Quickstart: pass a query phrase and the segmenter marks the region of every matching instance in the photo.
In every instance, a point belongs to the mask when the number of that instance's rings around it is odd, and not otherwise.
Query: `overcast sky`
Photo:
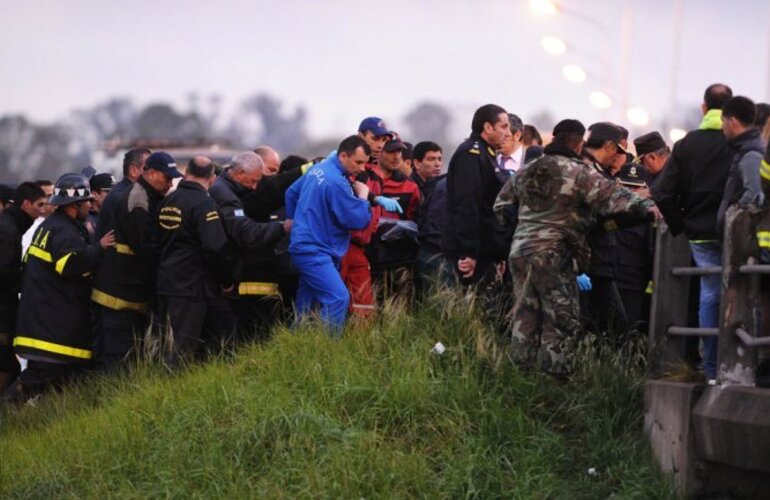
[[[210,1],[186,0],[0,0],[0,16],[4,21],[0,36],[0,114],[23,113],[41,122],[62,118],[75,107],[87,107],[112,96],[127,96],[142,104],[167,100],[183,108],[190,91],[222,94],[227,109],[257,91],[268,91],[291,105],[304,103],[309,111],[310,133],[319,137],[354,131],[363,115],[379,115],[394,126],[418,100],[431,99],[454,109],[466,130],[475,106],[493,101],[525,118],[546,108],[557,118],[576,117],[588,123],[602,118],[626,122],[621,102],[648,110],[654,121],[667,118],[676,126],[678,106],[699,104],[705,86],[718,80],[731,85],[734,92],[767,102],[770,43],[770,0],[682,0],[681,40],[676,71],[674,0],[562,0],[565,12],[546,17],[533,14],[527,0],[391,0],[383,3],[360,0],[228,0]],[[557,57],[545,55],[539,40],[546,34],[558,34],[570,44],[567,54]],[[569,84],[560,73],[565,63],[581,64],[590,73],[585,84]],[[613,95],[614,107],[603,114],[590,106],[587,95],[598,89]],[[672,83],[676,80],[676,107],[672,110]]]

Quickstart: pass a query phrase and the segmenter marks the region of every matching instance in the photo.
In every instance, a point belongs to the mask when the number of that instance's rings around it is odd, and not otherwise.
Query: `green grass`
[[[0,498],[238,498],[261,497],[409,498],[674,498],[672,484],[657,471],[642,433],[640,351],[634,347],[621,354],[584,342],[578,371],[568,384],[539,375],[524,375],[511,366],[478,319],[471,300],[443,294],[410,315],[393,305],[370,327],[349,327],[341,341],[333,341],[309,324],[297,331],[279,328],[273,340],[171,375],[150,364],[136,367],[130,375],[90,380],[19,410],[5,407],[0,412]],[[430,353],[436,340],[449,348],[442,357]],[[595,477],[586,473],[591,466],[597,470]]]

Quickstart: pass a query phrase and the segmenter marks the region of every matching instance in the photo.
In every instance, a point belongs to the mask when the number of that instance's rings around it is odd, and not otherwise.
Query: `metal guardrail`
[[[715,266],[711,267],[676,267],[672,268],[671,273],[675,276],[696,276],[717,275],[721,274],[723,270],[722,266]]]
[[[708,328],[686,327],[671,326],[667,330],[667,335],[678,336],[719,336],[719,328]]]
[[[752,337],[744,328],[738,327],[734,332],[736,336],[740,339],[742,343],[748,347],[753,347],[770,346],[770,337]]]
[[[770,274],[770,265],[760,265],[746,264],[748,265],[743,265],[739,267],[739,272],[743,274]]]

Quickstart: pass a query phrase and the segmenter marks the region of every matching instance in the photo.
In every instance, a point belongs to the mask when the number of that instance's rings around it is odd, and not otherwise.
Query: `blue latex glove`
[[[382,196],[377,196],[374,198],[374,202],[384,208],[388,212],[396,212],[402,215],[403,211],[398,201]]]
[[[580,291],[590,291],[592,288],[592,284],[590,278],[586,274],[582,274],[577,277],[577,281],[578,287]]]

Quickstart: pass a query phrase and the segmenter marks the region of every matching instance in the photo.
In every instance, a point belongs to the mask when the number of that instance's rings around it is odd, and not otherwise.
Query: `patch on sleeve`
[[[243,217],[244,215],[244,210],[242,209],[237,209],[233,212],[236,217]]]

